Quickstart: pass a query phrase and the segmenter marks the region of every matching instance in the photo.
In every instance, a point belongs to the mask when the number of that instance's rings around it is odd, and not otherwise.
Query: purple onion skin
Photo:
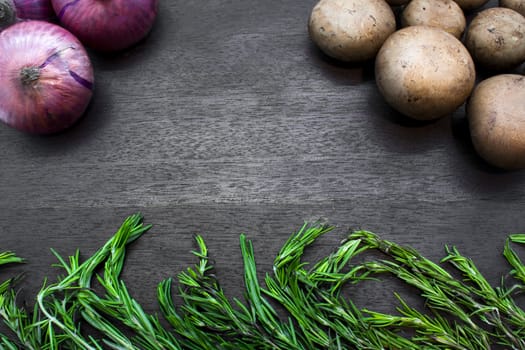
[[[55,13],[50,0],[13,0],[16,9],[17,17],[20,19],[26,19],[49,21],[55,21],[56,19]]]
[[[34,134],[52,134],[64,130],[72,125],[84,114],[93,94],[94,74],[92,64],[84,47],[77,38],[65,29],[53,23],[34,20],[27,20],[10,26],[0,33],[0,112],[0,120],[6,124],[21,131]]]
[[[158,0],[51,0],[54,9],[61,24],[76,36],[84,45],[98,51],[111,52],[127,49],[142,40],[150,31],[157,15]]]

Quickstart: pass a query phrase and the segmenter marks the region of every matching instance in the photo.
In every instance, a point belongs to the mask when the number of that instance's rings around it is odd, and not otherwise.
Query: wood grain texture
[[[131,247],[123,277],[135,296],[149,311],[158,310],[154,300],[156,284],[192,264],[193,234],[202,233],[207,240],[225,289],[233,296],[241,296],[241,264],[237,237],[244,232],[253,240],[260,269],[267,272],[280,246],[304,221],[321,219],[338,226],[338,230],[315,245],[309,253],[313,259],[328,253],[351,228],[363,228],[416,248],[432,259],[442,258],[444,244],[457,245],[465,255],[471,256],[494,284],[508,269],[500,255],[506,234],[525,231],[525,173],[499,171],[488,166],[476,155],[468,138],[463,109],[439,121],[423,124],[411,122],[392,111],[382,100],[375,86],[372,64],[342,65],[323,57],[307,37],[306,24],[313,0],[213,0],[205,1],[161,1],[158,20],[149,37],[134,48],[110,57],[91,52],[96,74],[96,93],[84,118],[69,131],[50,137],[31,137],[0,124],[0,250],[12,250],[29,259],[27,265],[0,271],[0,278],[20,269],[27,272],[23,295],[29,302],[45,277],[55,275],[50,247],[67,256],[79,248],[86,257],[106,241],[126,216],[140,210],[155,227]],[[372,302],[378,309],[392,307],[392,285],[387,283],[351,292],[357,303]]]

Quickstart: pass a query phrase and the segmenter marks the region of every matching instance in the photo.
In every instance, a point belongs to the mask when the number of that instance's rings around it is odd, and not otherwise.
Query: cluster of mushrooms
[[[321,0],[313,7],[308,23],[309,34],[314,43],[327,55],[342,62],[360,62],[375,60],[375,76],[377,87],[387,103],[398,112],[410,118],[427,121],[434,120],[450,115],[464,105],[474,147],[481,157],[494,166],[504,169],[525,169],[525,77],[519,72],[525,61],[525,0],[500,0],[497,6],[490,6],[486,0]]]

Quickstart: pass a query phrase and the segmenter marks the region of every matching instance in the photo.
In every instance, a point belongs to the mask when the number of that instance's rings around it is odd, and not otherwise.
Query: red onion
[[[51,21],[56,18],[55,13],[50,0],[13,0],[16,8],[16,14],[19,19],[31,19],[38,20]]]
[[[0,0],[0,29],[8,26],[14,23],[18,20],[23,20],[34,19],[38,20],[51,21],[56,18],[53,8],[51,4],[51,0]]]
[[[98,51],[118,51],[129,47],[135,44],[145,37],[151,29],[157,14],[157,0],[51,0],[53,6],[58,18],[62,25],[76,36],[85,45]]]
[[[67,30],[55,24],[43,21],[29,20],[13,24],[0,33],[0,120],[10,126],[22,131],[38,134],[49,134],[63,130],[70,126],[82,116],[92,97],[94,76],[91,62],[82,44]]]

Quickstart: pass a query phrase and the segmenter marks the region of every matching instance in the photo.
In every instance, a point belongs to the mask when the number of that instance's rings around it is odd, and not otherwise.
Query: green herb
[[[11,331],[0,335],[0,349],[152,349],[354,349],[489,349],[497,344],[510,349],[525,349],[525,312],[515,300],[524,289],[525,267],[513,246],[525,244],[525,234],[510,235],[504,245],[503,254],[511,268],[499,286],[491,286],[471,260],[461,254],[456,247],[445,247],[446,256],[438,263],[429,260],[412,248],[382,239],[373,233],[365,231],[352,232],[328,255],[312,263],[303,260],[305,250],[321,236],[333,230],[332,226],[320,224],[305,224],[287,240],[275,258],[272,271],[261,274],[257,269],[254,247],[244,234],[240,234],[240,247],[244,269],[244,298],[228,298],[213,272],[213,267],[203,236],[196,236],[195,265],[160,283],[156,289],[160,315],[148,314],[133,297],[120,276],[125,260],[127,245],[145,233],[151,226],[143,224],[141,214],[136,214],[127,218],[114,235],[95,253],[85,261],[81,261],[79,252],[65,259],[53,250],[63,274],[53,282],[45,280],[32,308],[24,307],[17,299],[16,288],[20,275],[0,283],[0,316]],[[393,276],[419,291],[425,308],[413,306],[396,293],[399,304],[395,313],[390,314],[356,306],[347,296],[346,290],[359,287],[371,279],[380,280],[385,275]],[[12,252],[0,253],[0,265],[24,262]]]

